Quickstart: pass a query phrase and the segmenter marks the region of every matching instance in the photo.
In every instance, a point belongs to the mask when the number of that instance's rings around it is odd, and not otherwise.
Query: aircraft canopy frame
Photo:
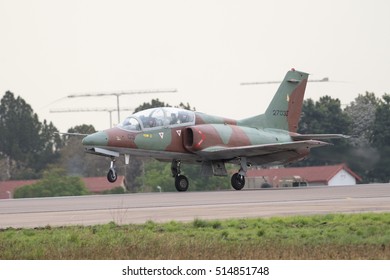
[[[160,108],[153,108],[144,110],[133,114],[125,119],[122,123],[117,126],[122,129],[132,131],[141,131],[159,128],[164,128],[168,127],[177,126],[191,125],[195,124],[195,112],[179,108],[169,107],[162,107]]]

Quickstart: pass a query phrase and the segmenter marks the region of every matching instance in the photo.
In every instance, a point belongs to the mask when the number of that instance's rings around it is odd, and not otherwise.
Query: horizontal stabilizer
[[[350,136],[341,134],[298,134],[296,135],[291,135],[291,138],[296,141],[309,140],[315,140],[334,139],[338,139],[342,138],[345,139],[350,138]]]

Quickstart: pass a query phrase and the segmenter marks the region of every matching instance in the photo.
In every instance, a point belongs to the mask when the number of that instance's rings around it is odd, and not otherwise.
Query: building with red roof
[[[340,165],[306,167],[286,168],[255,169],[248,170],[247,175],[247,188],[259,188],[265,183],[267,183],[273,187],[277,187],[290,186],[292,182],[302,183],[311,186],[331,186],[350,185],[354,185],[363,179],[344,164],[339,164]]]
[[[36,183],[39,180],[13,180],[11,181],[0,181],[0,199],[5,199],[14,197],[13,196],[14,190],[22,186],[29,185]]]

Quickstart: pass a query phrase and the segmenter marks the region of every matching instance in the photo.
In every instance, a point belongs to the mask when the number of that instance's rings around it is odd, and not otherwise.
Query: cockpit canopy
[[[195,120],[195,116],[194,112],[188,110],[177,108],[167,107],[162,108],[153,108],[141,111],[134,114],[126,118],[119,126],[121,128],[126,130],[137,131],[152,129],[160,127],[190,125],[194,124]]]

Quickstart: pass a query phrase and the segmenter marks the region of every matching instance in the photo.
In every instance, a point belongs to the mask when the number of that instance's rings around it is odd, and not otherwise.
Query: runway
[[[381,212],[390,212],[390,184],[371,184],[352,186],[296,188],[280,189],[265,189],[234,191],[169,193],[155,193],[69,197],[25,199],[14,199],[0,200],[0,228],[28,228],[49,226],[83,225],[104,224],[112,221],[118,224],[143,223],[149,220],[157,222],[174,221],[191,221],[197,218],[202,219],[217,219],[255,217],[262,217],[340,213]]]

